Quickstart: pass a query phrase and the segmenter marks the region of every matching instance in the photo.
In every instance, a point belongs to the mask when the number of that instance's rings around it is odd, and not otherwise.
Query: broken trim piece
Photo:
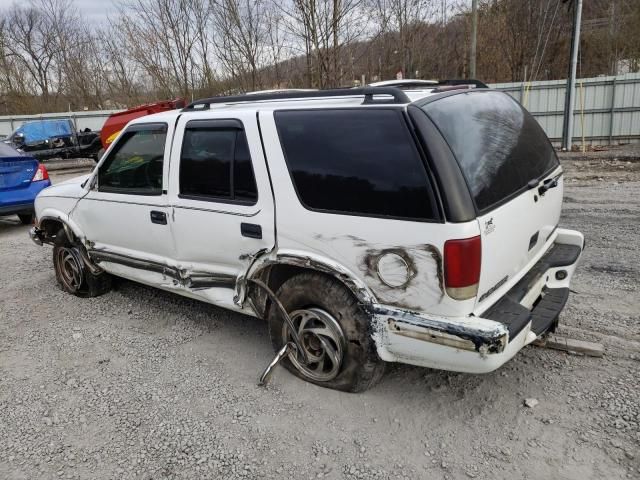
[[[423,317],[408,311],[377,305],[372,308],[371,314],[378,319],[379,324],[389,333],[427,342],[469,351],[475,351],[483,355],[503,352],[508,342],[509,337],[507,328],[503,324],[476,317],[469,317],[466,322],[457,322],[444,319],[432,319]],[[479,325],[473,325],[476,321]]]
[[[303,348],[302,341],[299,336],[296,328],[286,310],[273,291],[263,282],[257,279],[248,279],[249,283],[258,287],[264,292],[275,306],[281,316],[287,324],[294,341],[297,350],[300,354],[302,358],[302,361],[305,365],[308,361],[305,349]],[[262,312],[261,317],[266,320],[266,312]],[[256,303],[252,301],[252,306]]]
[[[258,383],[259,386],[266,386],[269,382],[273,373],[273,370],[281,360],[285,357],[290,355],[297,350],[296,345],[292,342],[287,342],[276,354],[274,358],[265,369],[259,378]]]
[[[101,250],[92,249],[88,251],[89,257],[94,261],[98,263],[103,262],[108,262],[115,263],[130,267],[153,272],[161,274],[171,278],[178,284],[186,288],[194,290],[213,288],[227,288],[231,289],[235,288],[236,282],[236,276],[225,274],[218,274],[207,272],[189,271],[168,265],[163,263],[140,259],[129,256]]]

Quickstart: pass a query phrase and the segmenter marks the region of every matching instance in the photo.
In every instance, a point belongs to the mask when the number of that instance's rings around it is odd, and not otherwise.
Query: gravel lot
[[[56,287],[49,247],[35,247],[16,218],[0,219],[0,479],[66,478],[77,479],[253,478],[410,479],[522,478],[533,479],[640,478],[640,192],[640,162],[592,159],[564,161],[567,174],[563,225],[583,231],[588,244],[558,333],[604,343],[606,355],[599,359],[530,347],[498,371],[480,377],[391,364],[380,385],[365,393],[355,395],[335,392],[304,383],[278,368],[268,389],[256,387],[256,377],[273,356],[264,322],[125,281],[118,282],[117,290],[99,298],[83,300],[65,294]],[[540,402],[531,409],[522,404],[527,397]]]

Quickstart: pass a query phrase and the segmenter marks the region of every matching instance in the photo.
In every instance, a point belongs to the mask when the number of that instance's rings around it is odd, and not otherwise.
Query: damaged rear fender
[[[238,281],[236,292],[236,303],[241,307],[247,297],[247,279],[257,279],[264,280],[270,268],[280,265],[293,266],[330,275],[347,287],[362,305],[374,305],[377,301],[376,296],[362,280],[353,272],[336,261],[324,256],[312,253],[292,250],[269,251],[254,259],[250,264],[246,272]]]

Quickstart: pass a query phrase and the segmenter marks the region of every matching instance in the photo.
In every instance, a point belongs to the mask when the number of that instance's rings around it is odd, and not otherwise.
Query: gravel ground
[[[529,347],[497,372],[481,376],[451,373],[392,364],[378,387],[362,394],[344,394],[306,384],[279,368],[268,388],[256,387],[256,377],[273,356],[264,322],[122,280],[115,291],[99,298],[82,300],[65,294],[55,286],[50,247],[37,247],[28,240],[27,229],[11,218],[0,220],[0,478],[143,479],[195,478],[464,479],[468,478],[587,479],[640,478],[640,299],[638,283],[640,276],[640,163],[592,159],[564,162],[567,172],[563,225],[583,231],[588,244],[558,333],[604,343],[606,355],[600,359]],[[539,401],[532,409],[522,404],[526,398]],[[65,177],[60,171],[54,181]]]

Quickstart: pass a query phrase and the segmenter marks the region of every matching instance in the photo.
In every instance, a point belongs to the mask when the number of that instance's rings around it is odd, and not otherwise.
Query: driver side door
[[[163,123],[131,124],[120,136],[98,167],[97,175],[90,190],[77,204],[71,215],[85,234],[91,257],[100,261],[100,265],[109,272],[147,284],[173,286],[172,279],[164,274],[162,266],[172,266],[175,255],[171,230],[170,210],[167,204],[167,184],[172,126]]]

